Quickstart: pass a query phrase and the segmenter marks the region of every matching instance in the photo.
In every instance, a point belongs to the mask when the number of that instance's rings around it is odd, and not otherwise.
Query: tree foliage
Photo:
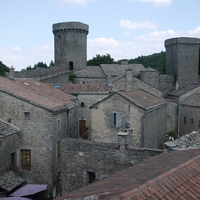
[[[166,63],[166,52],[161,51],[160,53],[156,53],[146,56],[140,56],[134,59],[130,59],[129,62],[129,64],[137,63],[138,64],[143,64],[145,68],[150,67],[157,70],[161,73],[163,74],[165,73]]]
[[[9,72],[9,67],[8,67],[0,61],[0,76],[5,76],[3,75],[7,72]]]
[[[76,74],[72,73],[70,74],[69,75],[69,79],[71,83],[75,83],[75,78],[78,76]]]
[[[101,64],[112,64],[114,63],[114,59],[112,58],[111,58],[110,54],[103,55],[97,54],[96,57],[94,57],[91,59],[87,61],[87,66],[99,66]]]
[[[52,62],[52,59],[48,67],[47,64],[42,62],[39,62],[32,67],[31,66],[31,65],[26,68],[28,70],[33,70],[39,67],[43,68],[47,68],[51,67],[55,65],[53,61]]]

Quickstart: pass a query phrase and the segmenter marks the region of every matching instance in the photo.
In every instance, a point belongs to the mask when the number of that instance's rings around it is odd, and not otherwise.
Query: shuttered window
[[[121,113],[119,112],[112,112],[111,117],[112,115],[112,126],[116,127],[117,128],[121,127]]]

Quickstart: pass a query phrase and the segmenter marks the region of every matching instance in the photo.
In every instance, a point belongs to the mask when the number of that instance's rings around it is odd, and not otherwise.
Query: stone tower
[[[78,71],[83,69],[86,68],[87,56],[87,35],[89,30],[89,26],[80,22],[62,22],[64,23],[59,23],[53,24],[54,44],[54,48],[55,66],[62,67],[66,67],[70,70]]]
[[[183,88],[187,86],[192,83],[198,83],[199,63],[200,54],[199,56],[200,48],[200,39],[196,38],[182,37],[178,38],[174,38],[165,40],[166,54],[166,74],[169,75],[173,75],[175,79],[176,83],[176,89],[178,90]]]

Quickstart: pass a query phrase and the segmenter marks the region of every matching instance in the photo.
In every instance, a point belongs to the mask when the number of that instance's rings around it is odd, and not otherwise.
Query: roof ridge
[[[200,155],[198,155],[194,157],[193,158],[188,160],[187,162],[183,163],[172,169],[168,170],[162,174],[159,175],[144,183],[142,185],[137,188],[135,188],[123,193],[119,196],[118,195],[118,199],[120,199],[120,197],[133,195],[146,188],[153,184],[157,181],[161,181],[160,180],[177,171],[178,171],[178,170],[188,166],[190,164],[198,160],[199,158],[200,160]]]

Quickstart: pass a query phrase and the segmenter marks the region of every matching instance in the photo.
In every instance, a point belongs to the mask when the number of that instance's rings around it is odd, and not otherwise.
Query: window
[[[192,117],[191,120],[191,124],[195,123],[194,122]]]
[[[184,124],[186,124],[186,117],[184,117]]]
[[[82,103],[81,101],[81,107],[84,107],[85,106],[83,101]]]
[[[69,70],[73,70],[73,61],[69,61]]]
[[[21,150],[21,164],[22,170],[29,170],[30,172],[31,168],[31,150]]]
[[[25,118],[25,120],[30,120],[30,112],[24,112]]]
[[[95,172],[87,171],[88,181],[89,184],[95,182],[96,178]]]
[[[112,115],[112,125],[117,128],[121,127],[121,113],[117,112],[113,112]]]
[[[60,142],[59,140],[57,143],[57,157],[59,157],[61,153],[61,149]]]

